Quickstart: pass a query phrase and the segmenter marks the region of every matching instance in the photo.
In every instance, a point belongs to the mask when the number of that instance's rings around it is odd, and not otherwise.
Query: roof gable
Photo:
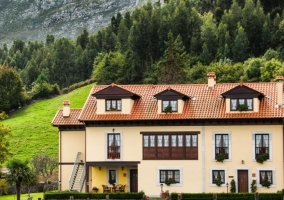
[[[228,91],[221,94],[224,98],[256,98],[256,97],[260,99],[263,98],[264,95],[261,93],[242,84],[239,85],[229,90]]]
[[[189,99],[189,96],[183,94],[174,90],[169,87],[167,89],[153,96],[155,97],[159,100],[177,99],[181,99],[185,100]]]
[[[111,85],[99,91],[92,94],[92,96],[96,97],[98,99],[116,99],[127,98],[136,99],[140,98],[140,96],[136,94],[122,88],[117,86],[118,85],[112,84]]]

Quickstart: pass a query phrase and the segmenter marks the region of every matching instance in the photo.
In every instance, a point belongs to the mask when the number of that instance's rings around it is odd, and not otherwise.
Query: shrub
[[[216,161],[219,162],[223,162],[226,157],[224,153],[220,153],[216,155]]]
[[[262,164],[262,163],[268,159],[268,158],[267,154],[266,154],[262,153],[264,154],[259,154],[256,159],[257,162]]]
[[[271,183],[272,182],[268,181],[267,177],[266,179],[263,179],[261,184],[264,188],[265,187],[269,188],[271,184]]]
[[[252,193],[253,191],[253,193],[257,191],[257,189],[256,180],[252,180],[251,187],[250,188]]]
[[[231,186],[230,191],[231,193],[235,193],[236,191],[236,184],[233,178],[230,183]]]

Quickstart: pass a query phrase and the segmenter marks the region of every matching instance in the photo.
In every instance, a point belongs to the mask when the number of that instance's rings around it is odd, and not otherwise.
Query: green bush
[[[228,199],[239,200],[254,200],[254,193],[218,193],[217,196],[218,200],[227,200],[228,197]],[[213,193],[182,193],[182,199],[189,199],[187,200],[194,199],[212,199],[213,195]],[[259,200],[282,200],[283,196],[282,193],[260,193],[259,196]],[[171,196],[171,200],[176,200],[178,196],[178,193],[171,193],[170,196]]]
[[[132,193],[128,192],[108,193],[83,193],[72,191],[73,192],[65,191],[61,192],[55,191],[57,192],[49,192],[45,193],[44,198],[45,200],[50,199],[69,199],[71,195],[72,197],[73,195],[74,199],[88,199],[86,198],[93,199],[105,199],[107,194],[109,197],[111,199],[143,199],[144,192]]]
[[[95,80],[93,79],[89,79],[78,83],[76,83],[72,85],[67,88],[63,88],[61,91],[62,94],[66,94],[78,88],[88,85],[92,83],[95,83]]]

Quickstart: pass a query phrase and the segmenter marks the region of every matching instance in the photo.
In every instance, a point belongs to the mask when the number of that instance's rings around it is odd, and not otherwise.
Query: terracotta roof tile
[[[277,87],[275,82],[270,82],[268,83],[241,83],[265,95],[271,96],[268,98],[263,98],[260,102],[259,112],[253,112],[225,113],[225,99],[220,98],[221,94],[239,85],[239,83],[223,83],[217,84],[212,88],[208,88],[206,84],[184,84],[162,85],[118,85],[122,88],[140,96],[134,103],[130,114],[111,113],[107,114],[96,114],[96,99],[91,94],[99,91],[109,86],[110,85],[101,85],[93,87],[78,119],[83,121],[104,120],[150,120],[173,119],[211,119],[232,118],[230,119],[239,118],[280,118],[284,116],[283,107],[275,108],[275,105],[277,101]],[[191,99],[185,101],[182,114],[175,113],[167,114],[158,114],[157,111],[158,108],[157,101],[153,101],[153,96],[169,88],[191,97]]]
[[[70,109],[70,116],[68,117],[63,117],[63,111],[61,108],[56,114],[53,120],[52,119],[52,124],[53,126],[64,125],[83,125],[83,123],[79,121],[78,122],[78,117],[82,110],[83,109]]]

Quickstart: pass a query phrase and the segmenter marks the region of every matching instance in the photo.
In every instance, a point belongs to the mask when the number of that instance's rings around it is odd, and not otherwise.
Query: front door
[[[248,170],[238,170],[238,192],[240,193],[244,193],[248,192]]]
[[[138,192],[138,176],[137,169],[130,169],[130,192]]]

